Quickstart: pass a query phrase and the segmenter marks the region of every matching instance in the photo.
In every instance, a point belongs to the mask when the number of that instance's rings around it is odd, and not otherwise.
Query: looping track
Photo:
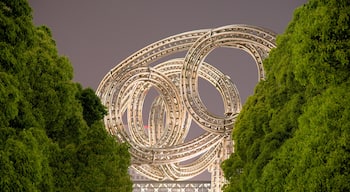
[[[275,34],[263,28],[245,25],[231,25],[218,28],[192,31],[169,37],[154,43],[136,52],[114,67],[102,80],[96,92],[102,102],[108,109],[108,114],[104,120],[107,130],[116,137],[119,142],[128,142],[130,146],[130,152],[132,156],[132,167],[142,174],[153,180],[185,180],[193,177],[208,169],[212,174],[212,186],[220,187],[223,181],[222,175],[219,164],[233,152],[231,134],[235,120],[241,109],[240,97],[236,87],[229,78],[213,66],[203,61],[212,50],[218,47],[226,47],[244,50],[252,56],[257,65],[259,79],[263,80],[265,76],[262,60],[266,58],[271,49],[275,47]],[[220,117],[209,113],[201,100],[198,91],[198,77],[210,82],[221,94],[224,105],[225,115]],[[151,88],[155,88],[160,95],[153,101],[148,119],[149,129],[144,129],[142,109],[147,93]],[[204,134],[188,142],[184,142],[193,119],[205,132]],[[172,59],[156,65],[153,64],[166,56],[187,51],[185,58]],[[183,162],[190,159],[196,159],[189,163]],[[128,122],[124,122],[126,116]]]

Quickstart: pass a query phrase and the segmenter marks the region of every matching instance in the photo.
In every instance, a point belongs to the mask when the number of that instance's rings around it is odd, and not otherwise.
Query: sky
[[[47,25],[52,31],[53,37],[56,42],[59,53],[68,57],[74,66],[74,80],[80,83],[85,87],[90,87],[96,90],[100,82],[106,73],[121,61],[136,51],[154,42],[169,36],[192,30],[212,28],[233,24],[248,24],[267,28],[277,33],[283,33],[288,23],[291,19],[295,8],[305,3],[306,0],[209,0],[179,0],[175,1],[165,0],[150,0],[146,1],[126,0],[104,0],[100,1],[90,0],[29,0],[31,8],[32,6],[35,25]],[[221,59],[232,62],[241,62],[240,57],[232,61],[230,57]],[[246,59],[252,59],[246,54]],[[254,69],[256,63],[252,63]]]
[[[81,83],[85,87],[89,87],[95,90],[106,73],[124,59],[136,51],[152,43],[167,37],[188,31],[220,27],[225,25],[240,24],[253,25],[269,29],[278,34],[283,33],[292,17],[295,9],[305,3],[306,0],[185,0],[139,0],[99,0],[28,0],[33,10],[34,25],[45,25],[50,28],[60,54],[68,57],[74,68],[74,81]],[[252,58],[246,53],[240,50],[224,48],[217,48],[205,60],[231,77],[240,92],[242,103],[251,95],[258,80],[256,65]],[[206,82],[199,82],[199,91],[201,98],[210,112],[220,115],[223,113],[223,105],[219,93]]]

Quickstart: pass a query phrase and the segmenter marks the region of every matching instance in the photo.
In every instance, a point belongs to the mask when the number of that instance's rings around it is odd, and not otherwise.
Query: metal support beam
[[[224,181],[220,163],[228,157],[233,151],[233,146],[231,135],[235,120],[241,109],[241,103],[238,91],[231,79],[213,66],[204,62],[205,57],[214,49],[220,47],[226,47],[244,50],[252,56],[257,65],[259,79],[263,80],[265,76],[262,61],[275,46],[275,33],[262,28],[245,25],[230,25],[217,28],[192,31],[172,36],[154,43],[136,52],[117,65],[103,78],[96,92],[102,102],[108,109],[108,114],[104,119],[105,125],[110,134],[114,135],[119,142],[127,142],[131,145],[130,152],[132,156],[132,168],[142,175],[150,179],[158,181],[168,180],[177,181],[187,180],[209,169],[212,174],[211,192],[220,191]],[[198,89],[198,81],[199,77],[209,82],[218,90],[222,97],[225,112],[222,117],[214,115],[207,111],[199,96]],[[147,124],[147,131],[144,130],[143,113],[143,106],[147,93],[151,88],[155,88],[159,94],[152,104]],[[184,142],[191,125],[192,120],[205,130],[204,134],[190,141]],[[179,58],[157,63],[161,58],[183,51],[187,51],[185,58]],[[189,163],[185,163],[190,159],[197,159]]]

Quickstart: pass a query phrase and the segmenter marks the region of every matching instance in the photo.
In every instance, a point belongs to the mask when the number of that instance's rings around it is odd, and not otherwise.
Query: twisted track
[[[132,156],[132,167],[142,174],[153,180],[185,180],[193,177],[208,169],[212,174],[212,191],[220,190],[223,180],[219,164],[233,152],[231,134],[235,120],[241,109],[241,103],[238,91],[235,85],[231,82],[230,78],[211,65],[204,62],[205,57],[214,49],[218,47],[225,47],[241,49],[249,53],[256,61],[259,79],[263,80],[265,76],[262,61],[275,46],[275,34],[265,29],[246,25],[231,25],[213,29],[199,30],[184,33],[169,37],[154,43],[138,51],[127,58],[110,71],[102,80],[96,92],[102,102],[108,109],[108,114],[104,119],[107,130],[116,137],[119,142],[128,142],[130,146],[130,152]],[[211,114],[202,103],[198,91],[198,81],[199,77],[211,83],[221,95],[223,100],[225,113],[222,117]],[[153,101],[148,119],[149,128],[145,132],[142,114],[144,101],[148,92],[151,88],[155,88],[160,95]],[[205,132],[204,134],[188,142],[184,142],[193,119]],[[155,65],[156,61],[165,57],[183,51],[187,51],[185,58],[172,59]],[[196,159],[189,163],[183,162],[192,158]],[[127,116],[127,123],[122,120]]]

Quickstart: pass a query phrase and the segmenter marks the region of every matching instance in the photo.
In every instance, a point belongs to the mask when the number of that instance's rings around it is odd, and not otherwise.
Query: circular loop
[[[206,56],[214,49],[218,47],[228,47],[241,49],[247,52],[254,57],[255,61],[260,61],[261,64],[257,64],[259,73],[259,77],[264,77],[262,62],[262,56],[264,56],[275,46],[273,42],[270,42],[270,39],[264,39],[265,35],[258,29],[252,27],[248,28],[239,26],[233,26],[231,27],[214,29],[208,32],[197,40],[189,50],[185,58],[185,63],[181,75],[181,93],[183,97],[184,104],[194,120],[203,127],[212,124],[220,124],[215,131],[221,133],[225,132],[228,127],[232,127],[237,115],[238,111],[233,110],[229,111],[226,111],[226,117],[218,117],[208,112],[199,97],[198,92],[198,72]],[[231,102],[224,99],[224,105],[229,106]],[[260,50],[261,54],[256,50]],[[223,93],[227,93],[224,90]]]
[[[241,49],[249,53],[256,61],[259,79],[265,79],[262,61],[268,54],[271,48],[275,47],[275,34],[264,29],[245,25],[232,25],[213,29],[192,31],[169,37],[154,43],[136,52],[124,60],[109,72],[102,80],[96,92],[108,110],[108,114],[104,119],[106,129],[121,142],[128,142],[130,146],[130,151],[132,158],[132,167],[143,175],[151,179],[158,180],[170,179],[175,180],[184,180],[195,176],[224,159],[232,152],[231,132],[236,118],[241,109],[240,97],[237,89],[228,77],[213,66],[204,62],[205,57],[214,49],[218,47],[228,47]],[[224,105],[224,117],[219,117],[211,114],[206,108],[200,98],[198,91],[198,77],[207,81],[215,87],[221,95]],[[148,118],[148,125],[145,130],[143,116],[145,112],[143,108],[146,96],[151,88],[156,89],[159,95],[153,100]],[[192,119],[207,132],[189,141],[184,142],[191,125]],[[188,51],[185,58],[173,59],[154,65],[157,60],[182,51]],[[196,159],[191,162],[187,163],[191,158]]]

